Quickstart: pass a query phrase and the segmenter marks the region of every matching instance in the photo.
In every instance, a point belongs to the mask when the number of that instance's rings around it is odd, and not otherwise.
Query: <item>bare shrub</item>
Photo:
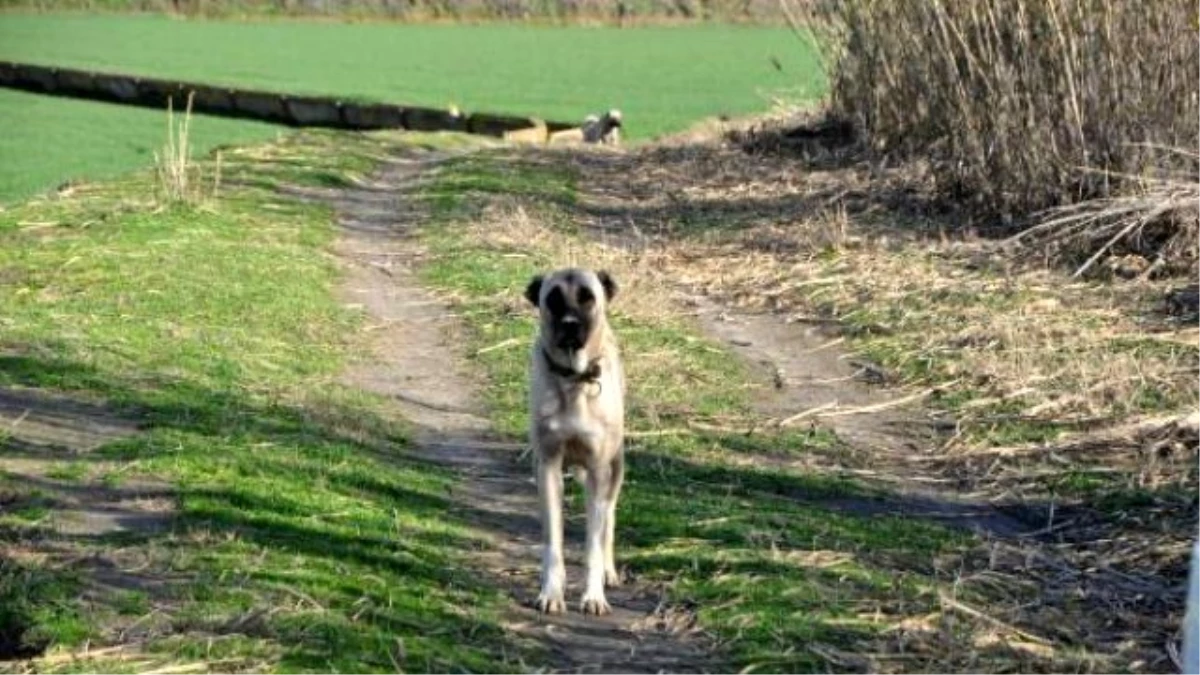
[[[1160,151],[1164,147],[1198,147],[1200,57],[1196,4],[1179,0],[1147,3],[1110,0],[977,0],[969,3],[940,0],[781,0],[810,19],[828,53],[832,112],[851,122],[873,150],[887,157],[929,159],[941,195],[974,204],[984,216],[1021,217],[1049,208],[1133,192],[1144,194],[1147,179],[1185,173],[1196,183],[1194,157]]]

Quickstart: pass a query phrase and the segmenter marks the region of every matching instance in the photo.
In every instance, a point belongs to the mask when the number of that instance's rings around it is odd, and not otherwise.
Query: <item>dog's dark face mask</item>
[[[535,277],[526,289],[526,299],[542,310],[544,330],[548,333],[545,337],[547,346],[571,354],[582,350],[589,342],[598,317],[602,311],[596,292],[603,293],[605,302],[610,301],[615,294],[616,284],[606,272],[597,273],[594,280],[590,279],[591,275],[577,270],[568,270],[548,278],[541,276]],[[600,282],[597,289],[595,280]]]
[[[595,295],[585,286],[573,284],[569,282],[551,288],[545,299],[545,309],[549,313],[550,325],[553,330],[553,338],[554,346],[566,352],[573,352],[583,348],[587,341],[592,329],[592,311],[595,305]]]

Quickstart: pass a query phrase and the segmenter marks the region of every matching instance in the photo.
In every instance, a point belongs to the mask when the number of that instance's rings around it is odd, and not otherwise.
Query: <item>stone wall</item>
[[[250,119],[298,127],[323,127],[358,130],[403,129],[418,131],[454,131],[500,137],[509,132],[540,126],[533,118],[482,113],[455,113],[448,110],[395,104],[350,102],[330,97],[296,96],[281,93],[237,89],[151,78],[0,61],[0,86],[37,93],[162,109],[171,101],[177,110],[184,109],[189,93],[193,96],[193,112],[228,117]],[[562,122],[543,122],[551,132],[576,126]]]

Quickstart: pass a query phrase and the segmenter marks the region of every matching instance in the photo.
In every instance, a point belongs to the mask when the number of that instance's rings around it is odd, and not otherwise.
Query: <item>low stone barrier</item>
[[[577,126],[562,122],[542,121],[526,117],[479,113],[465,115],[456,111],[393,104],[348,102],[332,97],[296,96],[274,92],[257,91],[118,74],[0,61],[0,86],[36,93],[162,109],[171,101],[177,111],[184,107],[189,93],[193,94],[193,111],[197,113],[256,120],[298,127],[321,127],[358,130],[403,129],[418,131],[454,131],[502,138],[514,131],[543,127],[554,133]]]

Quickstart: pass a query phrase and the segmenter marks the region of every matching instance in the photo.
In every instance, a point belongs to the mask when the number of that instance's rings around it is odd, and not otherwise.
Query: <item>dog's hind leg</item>
[[[614,547],[616,515],[617,505],[623,481],[624,471],[624,462],[622,454],[618,454],[612,461],[612,470],[607,499],[608,514],[606,519],[603,543],[604,559],[604,582],[607,587],[615,587],[620,585],[621,581],[615,562]]]
[[[557,614],[565,611],[564,596],[566,577],[563,555],[563,530],[562,452],[557,452],[548,457],[540,456],[537,463],[537,480],[540,503],[540,515],[543,534],[542,584],[536,607],[543,613]]]
[[[586,489],[587,515],[586,563],[586,582],[581,604],[581,613],[601,615],[609,613],[611,609],[604,595],[605,567],[604,541],[608,526],[608,518],[610,511],[608,498],[611,486],[612,472],[610,466],[593,466],[587,473]]]

